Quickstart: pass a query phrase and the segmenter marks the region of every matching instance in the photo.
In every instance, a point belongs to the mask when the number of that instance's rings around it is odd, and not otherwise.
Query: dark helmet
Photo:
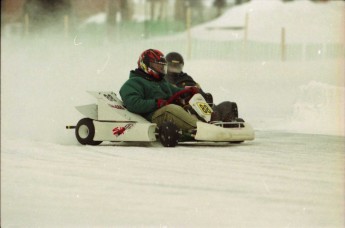
[[[138,68],[139,68],[148,74],[156,79],[160,80],[161,79],[166,75],[167,71],[166,60],[163,53],[158,50],[153,49],[149,49],[147,50],[146,50],[141,54],[137,63],[138,63]]]
[[[166,59],[168,64],[168,72],[177,73],[181,73],[184,65],[184,60],[181,54],[180,54],[176,52],[170,52],[170,53],[166,55]]]

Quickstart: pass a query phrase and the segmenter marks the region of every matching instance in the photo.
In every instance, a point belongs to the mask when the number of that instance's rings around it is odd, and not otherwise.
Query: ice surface
[[[186,59],[185,70],[195,78],[207,92],[212,92],[216,103],[227,100],[237,101],[240,115],[256,129],[256,141],[235,145],[182,145],[176,148],[167,149],[157,144],[106,144],[96,147],[78,145],[73,131],[64,129],[66,125],[74,125],[82,117],[73,107],[95,102],[85,91],[117,91],[128,77],[130,70],[135,68],[138,55],[145,49],[154,47],[166,53],[179,49],[172,36],[159,42],[155,39],[119,45],[110,43],[91,44],[78,35],[67,41],[38,36],[34,40],[1,38],[1,227],[108,227],[112,226],[139,227],[344,227],[344,146],[344,58],[323,58],[307,61],[282,61],[275,59],[256,61],[234,61],[224,58],[215,58],[207,52],[200,58]],[[338,6],[343,7],[343,2],[332,2],[316,5],[307,1],[292,1],[288,9],[291,18],[300,18],[300,11],[290,10],[299,5],[308,16],[306,20],[315,20],[321,23],[318,35],[311,32],[309,37],[300,37],[299,42],[312,42],[319,36],[321,42],[339,43],[338,36],[322,33],[329,22],[334,23],[334,32],[340,31]],[[278,1],[252,1],[228,12],[224,16],[242,12],[247,6],[259,7],[252,12],[265,11],[256,23],[264,23],[273,6],[280,12],[282,3]],[[217,33],[218,29],[198,34],[198,26],[192,33],[202,39],[210,39],[208,45],[214,45],[212,35]],[[290,20],[278,18],[279,13],[273,13],[272,21],[282,22],[291,27]],[[220,18],[211,26],[230,27],[225,19]],[[260,32],[262,38],[270,36],[272,27],[266,26]],[[306,24],[294,22],[296,29],[303,29]],[[249,33],[249,37],[254,38],[254,33]]]
[[[181,146],[177,148],[163,149],[158,143],[142,145],[134,144],[105,145],[96,147],[71,145],[67,146],[51,143],[17,140],[2,140],[1,205],[1,222],[4,227],[165,227],[344,227],[344,137],[264,132],[258,131],[256,140],[242,145],[197,146]]]

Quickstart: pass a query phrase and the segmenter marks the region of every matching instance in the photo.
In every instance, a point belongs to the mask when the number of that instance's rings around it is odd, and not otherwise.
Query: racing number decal
[[[200,103],[198,102],[197,104],[200,109],[200,111],[201,109],[203,113],[207,115],[211,115],[212,112],[208,104],[204,103]]]
[[[112,102],[117,101],[110,95],[112,94],[103,94],[104,97],[110,101],[114,101]]]
[[[124,107],[120,105],[117,105],[107,104],[111,107],[117,109],[125,110],[125,108]]]
[[[103,94],[103,95],[108,101],[112,102],[116,102],[114,103],[118,102],[116,100],[112,95],[113,94]],[[112,104],[108,103],[109,106],[113,108],[118,109],[125,110],[125,108],[121,105],[117,104],[113,104],[113,103]]]

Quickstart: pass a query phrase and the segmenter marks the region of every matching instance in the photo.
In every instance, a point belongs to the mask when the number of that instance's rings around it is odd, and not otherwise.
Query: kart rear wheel
[[[93,120],[88,118],[83,118],[85,119],[81,119],[77,124],[75,132],[78,142],[83,145],[98,145],[103,142],[101,141],[95,141],[93,140],[95,133],[95,128],[93,122]]]
[[[159,127],[158,134],[159,132],[158,136],[161,143],[164,147],[174,147],[177,145],[179,137],[178,129],[176,125],[169,121],[165,122]]]

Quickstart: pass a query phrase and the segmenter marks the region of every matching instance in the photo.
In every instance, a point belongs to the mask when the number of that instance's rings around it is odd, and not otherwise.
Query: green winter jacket
[[[136,113],[151,121],[152,116],[154,112],[158,109],[157,100],[160,99],[168,100],[173,94],[184,89],[173,86],[164,79],[158,81],[153,79],[153,77],[138,69],[135,70],[130,72],[129,78],[123,85],[120,90],[120,95],[125,107],[131,112]]]

